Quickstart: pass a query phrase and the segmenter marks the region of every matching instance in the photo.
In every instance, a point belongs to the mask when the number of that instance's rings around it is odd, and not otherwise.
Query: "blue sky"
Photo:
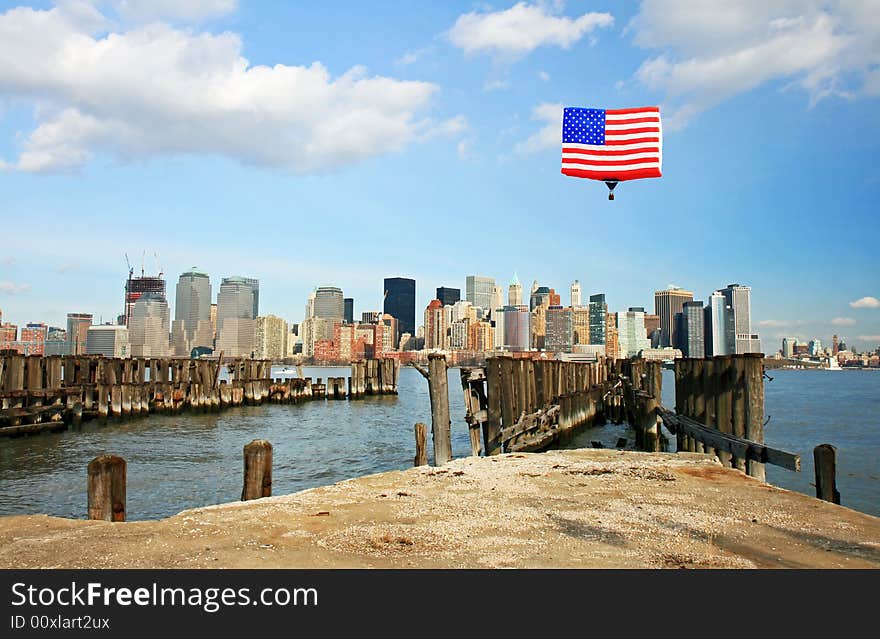
[[[63,323],[67,312],[90,312],[106,321],[121,313],[126,251],[138,272],[144,251],[146,271],[165,270],[171,299],[178,274],[194,266],[211,274],[215,292],[221,277],[238,274],[261,279],[261,311],[301,321],[308,292],[330,282],[355,299],[355,312],[381,308],[383,277],[402,275],[416,278],[419,317],[438,286],[464,287],[467,274],[493,275],[505,288],[515,270],[527,288],[535,279],[568,297],[569,282],[579,278],[586,293],[606,292],[611,310],[653,305],[653,291],[673,284],[691,289],[699,300],[732,281],[752,286],[753,326],[772,353],[783,334],[830,341],[833,332],[862,348],[880,346],[880,267],[877,262],[880,129],[880,21],[869,1],[707,3],[704,12],[687,2],[406,3],[390,2],[315,4],[205,0],[190,2],[83,1],[27,4],[0,2],[0,225],[7,240],[0,247],[0,307],[5,321]],[[560,175],[559,110],[562,105],[617,108],[660,104],[664,125],[663,178],[622,184],[610,203],[603,184]]]

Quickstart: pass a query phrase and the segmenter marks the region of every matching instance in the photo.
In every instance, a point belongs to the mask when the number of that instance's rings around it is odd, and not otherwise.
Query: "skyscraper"
[[[589,322],[590,344],[598,345],[602,345],[606,344],[607,311],[607,306],[604,294],[596,294],[589,297]]]
[[[125,324],[128,325],[135,304],[142,295],[148,293],[156,293],[164,297],[166,296],[166,281],[161,277],[162,273],[155,277],[149,276],[144,276],[142,270],[142,277],[132,277],[131,270],[125,286]]]
[[[222,279],[218,293],[217,312],[217,342],[215,350],[224,352],[226,357],[248,357],[253,353],[255,332],[254,299],[254,291],[249,279],[236,276]]]
[[[466,277],[466,299],[472,303],[475,307],[480,308],[483,316],[488,313],[492,305],[492,298],[495,285],[494,279],[489,277],[474,275],[470,275]]]
[[[534,311],[536,307],[541,306],[547,307],[551,305],[551,288],[544,286],[539,286],[533,289],[530,296],[530,302],[529,307],[530,311]]]
[[[415,314],[416,283],[414,279],[400,277],[384,278],[384,294],[383,313],[393,315],[398,321],[398,339],[403,333],[416,334]]]
[[[576,280],[571,284],[570,291],[570,303],[571,307],[580,307],[582,304],[582,291],[581,286],[578,280]]]
[[[719,292],[725,297],[727,306],[731,309],[733,318],[732,323],[732,334],[728,333],[726,337],[727,345],[730,354],[739,354],[753,352],[760,352],[760,341],[758,335],[751,333],[750,302],[751,288],[737,284],[730,284]]]
[[[549,306],[546,313],[545,349],[552,352],[559,352],[566,353],[571,352],[573,343],[572,312],[571,307],[565,308],[560,305]]]
[[[728,335],[733,335],[733,315],[724,296],[719,291],[715,291],[708,299],[704,311],[704,334],[705,338],[704,351],[704,356],[708,357],[733,354],[733,351],[728,349]]]
[[[128,328],[130,347],[131,357],[161,357],[169,355],[170,310],[165,296],[158,293],[144,293],[139,297],[132,310]]]
[[[318,318],[338,320],[342,322],[345,316],[344,301],[343,291],[339,288],[334,286],[321,286],[315,291],[314,308],[314,317]]]
[[[523,304],[523,295],[522,286],[516,273],[515,273],[508,287],[508,304],[512,306],[518,306]]]
[[[130,356],[129,347],[128,329],[123,325],[98,325],[89,327],[87,334],[86,353],[90,355],[102,355],[108,358],[122,358]]]
[[[618,342],[618,347],[621,355],[625,357],[633,357],[638,355],[641,350],[649,349],[651,345],[647,337],[644,320],[645,314],[643,307],[630,307],[627,312],[616,313],[616,322]]]
[[[195,267],[180,275],[176,289],[175,324],[172,328],[175,355],[187,357],[192,349],[198,347],[213,348],[213,332],[211,322],[211,308],[212,290],[209,275],[197,271]]]
[[[425,337],[425,349],[447,349],[447,329],[446,316],[441,301],[436,299],[430,302],[426,309],[424,315]]]
[[[675,314],[681,312],[684,302],[693,300],[693,293],[671,285],[668,289],[655,292],[655,314],[660,316],[661,346],[674,346],[675,342],[675,334],[676,330],[674,318]]]
[[[345,323],[349,324],[353,324],[354,312],[354,298],[344,298],[344,319]]]
[[[436,290],[436,298],[440,301],[443,306],[453,305],[460,300],[460,289],[445,287],[438,287]]]
[[[530,314],[528,308],[524,305],[515,306],[509,305],[504,307],[504,317],[503,321],[504,339],[504,349],[515,352],[525,351],[529,350],[530,325]]]
[[[705,354],[705,343],[703,301],[688,301],[683,304],[683,310],[681,311],[682,323],[682,334],[680,338],[680,347],[684,356],[692,358],[703,358]]]

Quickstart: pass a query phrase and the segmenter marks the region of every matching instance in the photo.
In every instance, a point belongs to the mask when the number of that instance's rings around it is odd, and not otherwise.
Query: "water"
[[[400,370],[399,396],[371,397],[356,401],[307,402],[299,405],[273,405],[229,409],[221,413],[164,415],[118,422],[86,422],[79,431],[0,440],[0,515],[41,513],[83,519],[86,512],[86,465],[102,452],[120,455],[128,461],[127,517],[131,521],[169,516],[185,509],[239,500],[242,480],[242,447],[254,438],[268,439],[273,445],[273,495],[289,493],[366,474],[411,467],[414,453],[413,424],[420,421],[430,424],[430,404],[426,381],[411,367]],[[880,372],[772,371],[773,381],[766,384],[766,413],[772,417],[765,430],[768,445],[801,454],[803,471],[798,474],[768,465],[766,478],[773,484],[813,495],[812,447],[829,442],[838,447],[838,488],[845,506],[880,516]],[[471,453],[458,369],[449,370],[453,454],[457,457]],[[567,445],[589,446],[592,439],[613,447],[618,437],[634,438],[623,426],[610,425],[584,432]],[[305,368],[307,377],[349,376],[349,368]],[[673,407],[674,384],[670,372],[664,371],[663,403]]]

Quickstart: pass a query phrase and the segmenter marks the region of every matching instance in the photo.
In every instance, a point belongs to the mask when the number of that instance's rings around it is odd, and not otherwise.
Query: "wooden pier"
[[[391,358],[353,362],[346,394],[345,377],[328,378],[327,384],[309,377],[275,378],[271,376],[271,362],[267,360],[233,359],[228,361],[161,358],[105,358],[101,356],[25,356],[9,352],[0,355],[0,437],[61,430],[80,423],[84,419],[119,419],[158,413],[176,413],[184,410],[211,411],[237,406],[267,403],[292,403],[322,399],[356,399],[369,395],[397,394],[398,362]],[[229,378],[220,380],[220,370],[225,365]]]

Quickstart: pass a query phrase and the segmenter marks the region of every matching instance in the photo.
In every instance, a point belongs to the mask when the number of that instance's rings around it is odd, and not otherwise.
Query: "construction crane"
[[[133,275],[133,269],[131,266],[127,253],[125,253],[125,257],[129,272],[129,279],[131,279]]]

